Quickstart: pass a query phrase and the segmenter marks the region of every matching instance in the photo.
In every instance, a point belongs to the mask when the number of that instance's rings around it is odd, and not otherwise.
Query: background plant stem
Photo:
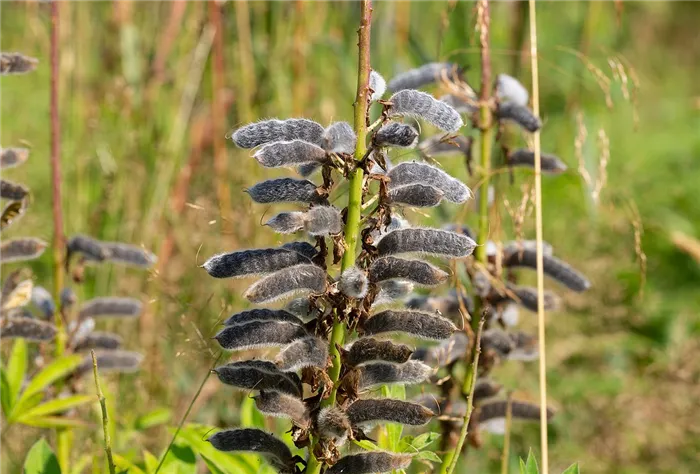
[[[103,395],[99,381],[98,368],[97,361],[94,350],[91,350],[91,354],[93,363],[93,373],[95,382],[96,392],[101,408],[104,439],[104,447],[110,474],[115,474],[116,471],[112,455],[111,444],[111,439],[109,433],[109,423],[105,397]]]

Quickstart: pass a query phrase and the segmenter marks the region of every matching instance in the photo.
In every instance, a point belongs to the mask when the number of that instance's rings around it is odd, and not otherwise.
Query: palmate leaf
[[[12,418],[17,418],[23,415],[23,413],[34,406],[39,401],[33,396],[42,392],[56,381],[65,377],[70,374],[79,366],[82,361],[82,356],[78,355],[71,355],[58,358],[48,365],[40,372],[32,378],[26,388],[22,393],[13,409]]]
[[[61,472],[58,461],[54,453],[44,438],[42,438],[35,443],[29,451],[25,460],[23,470],[24,474],[61,474]]]

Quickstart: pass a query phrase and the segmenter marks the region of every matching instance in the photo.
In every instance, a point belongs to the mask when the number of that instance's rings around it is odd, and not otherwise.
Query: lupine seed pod
[[[410,184],[412,185],[401,186],[396,188],[392,188],[388,193],[389,201],[392,205],[402,205],[412,207],[433,207],[438,205],[445,195],[442,191],[433,187],[420,184]]]
[[[375,101],[380,100],[386,91],[387,84],[384,78],[376,71],[372,70],[370,73],[369,82],[369,88],[371,89],[372,93],[370,100]]]
[[[60,295],[60,301],[61,309],[65,311],[70,310],[77,301],[77,297],[74,291],[70,288],[62,288]]]
[[[590,282],[585,276],[563,261],[549,255],[543,255],[543,273],[574,291],[581,292],[590,288]],[[523,267],[536,269],[536,251],[528,248],[517,251],[512,251],[505,255],[503,261],[503,266],[508,267]]]
[[[296,424],[304,428],[309,428],[311,422],[307,408],[302,400],[288,394],[272,391],[260,391],[259,395],[253,397],[256,403],[257,409],[263,414],[274,417],[291,419]]]
[[[29,189],[23,185],[15,183],[2,179],[0,182],[0,198],[5,199],[16,201],[21,201],[29,195]]]
[[[342,445],[351,433],[352,427],[350,422],[347,416],[343,410],[337,406],[332,406],[321,409],[316,418],[316,423],[320,436],[324,439],[335,440],[335,445]]]
[[[95,320],[91,318],[78,321],[71,321],[68,326],[68,331],[72,337],[71,343],[74,345],[78,343],[86,338],[91,334],[92,334],[95,328]]]
[[[346,122],[335,122],[328,127],[324,133],[324,142],[323,147],[328,153],[345,154],[353,154],[355,150],[357,138],[353,128]]]
[[[326,274],[324,270],[316,265],[304,264],[289,267],[271,274],[263,278],[248,288],[243,296],[254,303],[262,303],[274,301],[295,293],[302,292],[309,292],[319,294],[324,292],[326,287]]]
[[[387,234],[377,243],[377,249],[380,256],[410,253],[419,253],[457,258],[469,256],[477,245],[473,240],[465,236],[453,232],[427,228],[410,228],[408,229],[398,229]]]
[[[318,253],[315,247],[311,244],[307,242],[301,241],[293,241],[282,245],[281,248],[292,250],[302,255],[310,260],[314,258]]]
[[[504,400],[498,400],[481,404],[475,412],[475,421],[479,423],[483,423],[492,419],[501,418],[506,418],[508,401]],[[512,400],[511,403],[511,411],[513,419],[530,420],[539,420],[540,416],[540,407],[536,404],[523,401]],[[547,408],[547,419],[551,420],[555,413],[551,408]]]
[[[254,249],[218,254],[208,259],[202,266],[213,278],[238,278],[250,276],[265,275],[294,265],[312,263],[309,259],[300,253],[288,248],[268,248],[264,249]]]
[[[9,293],[2,300],[1,309],[6,311],[25,307],[31,301],[34,287],[33,281],[30,278],[12,285],[11,291],[8,287]]]
[[[468,187],[461,182],[440,169],[425,163],[413,162],[403,162],[393,168],[388,172],[388,176],[391,180],[389,184],[389,189],[414,184],[421,184],[431,186],[440,190],[445,193],[445,198],[456,203],[461,203],[470,198],[472,194]]]
[[[515,343],[508,333],[500,329],[493,328],[484,331],[481,341],[481,346],[484,351],[494,351],[499,356],[503,358],[507,358],[509,354],[515,347]]]
[[[300,398],[302,394],[300,378],[291,372],[281,372],[274,363],[268,361],[258,360],[245,360],[227,364],[216,368],[213,371],[218,377],[222,383],[244,389],[277,391],[290,394]]]
[[[419,361],[410,360],[401,364],[396,364],[384,362],[376,362],[363,365],[359,368],[360,372],[360,378],[359,389],[367,389],[381,385],[394,383],[413,384],[423,383],[433,372],[432,368]]]
[[[118,335],[112,333],[95,331],[87,335],[74,345],[74,350],[77,352],[93,349],[115,350],[122,346],[122,338]]]
[[[487,297],[491,292],[492,288],[491,277],[490,273],[483,269],[477,269],[471,277],[471,283],[475,293],[477,296],[483,299]]]
[[[438,100],[426,93],[419,91],[410,89],[406,89],[395,93],[390,98],[391,105],[388,112],[389,117],[402,116],[407,116],[422,119],[443,130],[449,132],[456,132],[464,125],[463,121],[459,113],[448,104]]]
[[[97,261],[104,261],[109,256],[107,251],[102,242],[85,235],[75,235],[67,240],[68,259],[73,253],[79,253],[88,260]]]
[[[506,287],[509,293],[512,293],[518,299],[512,298],[507,294],[499,295],[494,303],[497,304],[503,301],[514,301],[526,309],[533,312],[537,312],[538,308],[538,293],[537,288],[512,285],[507,283]],[[545,290],[544,295],[544,309],[547,311],[555,311],[559,309],[561,301],[558,295],[551,291]]]
[[[372,451],[342,457],[331,467],[326,472],[326,474],[364,474],[375,473],[379,474],[408,468],[412,460],[411,454],[401,454],[377,451]]]
[[[234,314],[223,322],[223,326],[229,326],[244,325],[254,321],[261,322],[284,322],[293,324],[302,325],[302,321],[298,317],[291,313],[284,310],[273,310],[264,308],[262,309],[254,309],[241,312]]]
[[[272,228],[276,232],[283,234],[295,233],[303,229],[305,222],[305,213],[297,211],[293,211],[291,212],[283,212],[276,215],[265,223],[264,225]]]
[[[152,253],[146,250],[136,246],[117,242],[103,242],[102,244],[106,251],[108,260],[119,263],[138,267],[147,268],[152,266],[157,261],[157,257]]]
[[[380,421],[401,423],[400,424],[417,426],[427,424],[435,414],[432,411],[421,405],[401,400],[389,399],[364,399],[353,402],[346,410],[348,418],[353,426]]]
[[[2,213],[0,216],[0,231],[3,231],[16,222],[21,219],[24,214],[27,207],[27,200],[21,201],[12,201],[6,204],[2,211]]]
[[[510,241],[505,244],[503,248],[504,255],[509,255],[514,252],[518,252],[522,251],[526,249],[535,252],[536,250],[536,240],[519,240],[517,241]],[[547,242],[542,243],[543,250],[543,254],[549,256],[553,255],[553,246]]]
[[[0,338],[4,339],[9,338],[22,338],[27,340],[40,342],[53,340],[56,334],[57,330],[53,324],[35,319],[30,317],[10,317],[6,318],[0,318]]]
[[[322,197],[318,192],[315,184],[307,180],[298,180],[291,178],[280,178],[263,181],[247,189],[246,191],[254,202],[259,203],[269,203],[286,202],[303,203],[308,204],[325,202],[326,198]]]
[[[268,321],[252,321],[248,323],[232,326],[226,326],[214,337],[222,348],[229,350],[244,350],[267,347],[283,346],[307,334],[306,330],[301,325],[286,322]]]
[[[31,294],[31,302],[41,311],[42,319],[51,320],[55,313],[55,304],[53,300],[53,297],[49,291],[40,286],[33,286]]]
[[[275,362],[280,369],[285,372],[291,372],[308,367],[317,367],[323,369],[327,366],[328,360],[328,344],[324,341],[314,336],[307,336],[293,341],[281,350],[275,358]]]
[[[536,336],[520,331],[508,334],[513,342],[513,348],[508,355],[508,359],[512,360],[529,361],[537,360],[539,357],[539,351],[538,340]]]
[[[140,315],[142,311],[143,305],[139,300],[133,298],[111,297],[99,297],[86,301],[81,307],[79,313],[79,319],[106,317],[136,317]]]
[[[508,166],[534,168],[535,164],[535,155],[533,151],[525,149],[517,149],[509,154],[506,162]],[[567,170],[567,165],[554,155],[550,154],[541,154],[541,171],[545,173],[559,174]]]
[[[296,140],[303,141],[318,145],[322,144],[324,128],[316,122],[306,119],[289,119],[285,120],[272,119],[263,121],[252,123],[240,128],[233,133],[231,137],[234,143],[241,148],[254,148],[258,146],[272,142],[289,141]]]
[[[344,271],[341,275],[338,284],[338,288],[341,293],[351,298],[361,299],[367,294],[369,282],[367,276],[361,269],[356,266],[352,266]]]
[[[451,63],[446,63],[432,62],[411,70],[406,71],[397,75],[389,81],[389,89],[395,92],[406,89],[418,89],[426,85],[442,81],[443,79],[452,80],[461,76],[463,70],[458,65]]]
[[[512,102],[520,106],[527,106],[529,99],[529,94],[526,88],[515,78],[506,74],[499,74],[497,78],[496,93],[500,102]]]
[[[516,304],[509,303],[504,305],[500,310],[498,314],[498,318],[501,323],[507,328],[516,326],[518,324],[520,315],[518,307]]]
[[[34,238],[17,238],[19,239],[6,240],[0,244],[0,262],[5,263],[28,260],[37,258],[42,255],[48,244],[40,239]]]
[[[500,103],[496,111],[496,116],[501,120],[511,120],[526,130],[533,133],[537,131],[541,128],[542,124],[541,120],[533,114],[531,110],[525,106],[522,106],[513,102],[506,102],[504,103]]]
[[[489,379],[483,378],[479,378],[476,382],[474,389],[474,400],[483,400],[495,396],[499,393],[503,386]]]
[[[326,152],[318,145],[300,140],[295,140],[291,141],[281,141],[268,144],[259,149],[253,156],[263,167],[293,167],[310,163],[321,164],[327,159]]]
[[[449,295],[439,296],[414,296],[407,301],[406,306],[411,309],[417,309],[430,312],[438,312],[443,315],[448,316],[460,316],[462,311],[462,304],[470,315],[474,310],[474,305],[472,297],[464,294],[459,297],[455,291],[450,291]],[[460,306],[460,298],[462,303]]]
[[[411,310],[386,310],[371,317],[362,324],[362,330],[365,334],[373,335],[390,332],[404,332],[420,338],[434,340],[442,340],[447,339],[456,331],[456,327],[450,320],[434,314]]]
[[[463,98],[458,96],[449,94],[444,96],[440,97],[440,101],[444,102],[461,114],[468,114],[470,115],[478,111],[478,98],[475,96],[468,99]]]
[[[374,145],[380,147],[414,148],[417,143],[419,135],[418,131],[410,125],[396,122],[391,122],[381,127],[376,133],[373,138]]]
[[[308,177],[312,175],[316,171],[320,168],[321,164],[315,162],[311,162],[300,165],[296,168],[297,172],[303,177]]]
[[[374,282],[379,282],[391,279],[398,279],[407,280],[419,285],[428,286],[434,286],[444,282],[448,277],[447,273],[425,261],[417,260],[407,260],[394,257],[384,257],[378,259],[373,262],[369,270],[370,279]]]
[[[322,313],[315,307],[311,303],[308,297],[302,297],[298,298],[295,298],[288,302],[284,309],[306,322],[317,318]]]
[[[23,164],[28,160],[29,154],[29,150],[25,148],[2,148],[0,151],[0,169],[7,169],[16,167]]]
[[[387,280],[379,284],[380,290],[372,306],[377,306],[389,303],[403,299],[413,291],[414,287],[411,282],[400,280]]]
[[[20,53],[8,53],[2,52],[0,55],[0,75],[21,74],[27,73],[35,70],[38,64],[38,59],[26,56]]]
[[[295,460],[286,444],[276,437],[261,430],[253,428],[244,428],[240,429],[232,429],[221,431],[209,437],[208,440],[216,450],[227,452],[254,452],[264,456],[277,471],[281,474],[293,474],[295,471]]]
[[[383,361],[401,364],[409,360],[413,352],[408,346],[401,344],[396,344],[388,340],[379,340],[368,337],[361,337],[345,348],[344,362],[351,367],[356,367],[364,363],[375,361]]]
[[[448,339],[442,342],[440,345],[427,348],[420,348],[416,350],[411,359],[420,360],[432,367],[444,367],[459,359],[463,358],[466,353],[469,346],[469,341],[465,333],[459,332],[454,334]]]
[[[423,141],[418,145],[419,152],[432,157],[445,156],[457,154],[461,154],[464,155],[468,153],[471,147],[471,139],[462,135],[457,135],[446,139],[443,135],[438,134]]]
[[[95,355],[100,373],[132,373],[138,370],[142,361],[144,356],[138,352],[119,350],[100,350],[95,352]],[[91,373],[93,369],[93,360],[91,355],[86,355],[81,363],[76,370],[76,374],[79,376],[87,373]]]
[[[332,235],[339,234],[342,230],[342,219],[340,210],[332,206],[315,206],[306,213],[304,226],[306,231],[311,235],[315,236]]]

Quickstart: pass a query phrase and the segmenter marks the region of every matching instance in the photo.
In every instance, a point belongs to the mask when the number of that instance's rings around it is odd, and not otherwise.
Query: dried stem
[[[104,396],[99,381],[97,361],[94,350],[91,350],[93,365],[93,371],[97,396],[101,407],[102,419],[104,438],[104,447],[107,459],[110,474],[115,474],[116,472],[112,454],[111,443],[109,432],[109,423],[105,397]]]
[[[509,391],[507,395],[507,402],[505,424],[505,429],[503,450],[502,457],[501,474],[508,474],[509,470],[510,444],[510,440],[512,420],[512,393]]]

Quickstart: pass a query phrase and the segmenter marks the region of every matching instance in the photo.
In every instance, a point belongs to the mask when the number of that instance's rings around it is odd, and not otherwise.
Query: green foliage
[[[42,438],[36,442],[29,451],[25,460],[23,470],[24,474],[61,474],[61,470],[56,456],[44,438]]]
[[[539,470],[536,459],[531,449],[530,450],[526,461],[523,461],[521,457],[520,462],[520,474],[539,474]]]

